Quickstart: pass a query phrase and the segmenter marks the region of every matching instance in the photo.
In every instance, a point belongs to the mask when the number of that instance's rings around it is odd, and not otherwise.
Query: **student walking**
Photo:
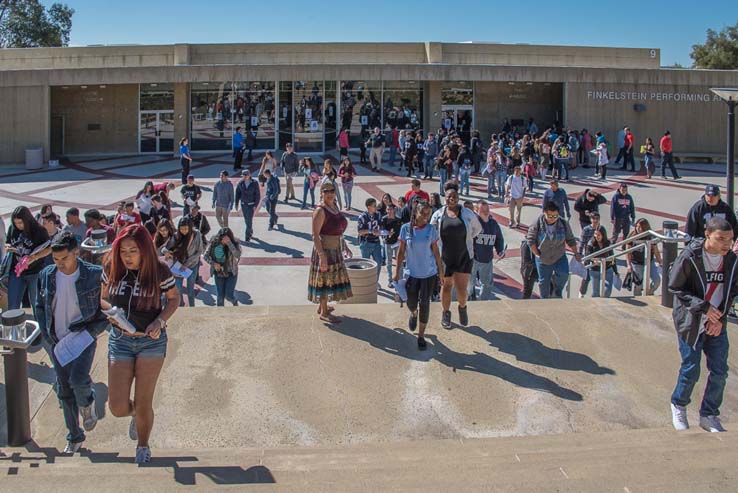
[[[406,282],[407,297],[407,306],[411,313],[408,323],[408,328],[413,332],[418,328],[418,336],[417,343],[420,350],[426,349],[427,345],[424,337],[427,324],[429,320],[430,302],[438,284],[443,288],[445,280],[438,276],[443,270],[438,244],[439,238],[438,230],[429,223],[432,211],[428,203],[423,201],[416,201],[413,209],[410,223],[402,225],[399,237],[400,246],[398,251],[397,260],[398,267],[394,276],[394,281],[399,282],[402,275],[402,269],[403,261],[408,260],[406,265],[409,276]]]
[[[604,297],[609,298],[612,292],[614,277],[617,276],[617,265],[615,259],[605,260],[603,259],[612,255],[611,250],[592,257],[592,265],[588,270],[588,274],[591,278],[592,284],[592,297],[600,297],[601,289],[601,279],[602,275],[601,266],[602,261],[606,263],[605,274],[605,290]],[[603,227],[595,229],[592,237],[586,247],[586,254],[591,255],[601,251],[611,245]]]
[[[179,151],[180,155],[181,173],[181,184],[185,186],[187,177],[190,173],[190,167],[192,162],[192,158],[190,152],[188,142],[188,138],[185,137],[180,140],[180,144]]]
[[[315,209],[315,188],[320,180],[320,176],[316,170],[312,159],[308,157],[302,159],[300,171],[303,177],[303,196],[301,209],[306,209],[307,203],[307,196],[310,195],[311,201],[311,207]]]
[[[669,166],[673,178],[676,180],[680,179],[673,162],[673,145],[671,135],[668,129],[664,134],[660,141],[660,150],[662,155],[661,172],[662,178],[666,179],[666,166]]]
[[[200,232],[194,228],[191,218],[186,216],[180,218],[177,230],[174,237],[174,243],[171,249],[164,252],[164,255],[167,261],[181,264],[183,268],[189,269],[191,272],[188,277],[175,276],[176,286],[180,294],[180,306],[184,306],[184,295],[183,286],[186,281],[186,287],[189,307],[195,306],[195,286],[198,275],[200,257],[204,250],[204,245]]]
[[[313,247],[308,284],[308,301],[319,304],[318,313],[321,320],[331,323],[341,323],[340,319],[332,314],[334,309],[328,305],[329,302],[345,300],[353,296],[344,257],[351,258],[352,254],[343,237],[348,224],[347,220],[341,213],[335,202],[336,187],[330,183],[325,183],[320,186],[321,202],[313,213],[312,225]]]
[[[527,188],[527,179],[522,175],[520,166],[514,168],[513,174],[508,177],[505,184],[505,199],[508,204],[510,222],[509,227],[514,228],[520,226],[521,213]]]
[[[234,187],[229,178],[228,170],[222,170],[218,181],[213,186],[212,206],[215,211],[216,220],[221,228],[228,227],[229,216],[234,204]]]
[[[267,169],[263,172],[266,179],[266,193],[265,191],[266,208],[270,217],[268,230],[273,230],[277,223],[279,217],[276,212],[278,200],[281,190],[279,179],[273,174],[271,170]]]
[[[473,267],[471,273],[471,279],[469,283],[469,295],[472,300],[489,300],[493,298],[494,274],[494,256],[495,250],[499,259],[504,258],[506,249],[504,240],[500,226],[491,216],[488,202],[482,199],[476,202],[476,211],[482,230],[474,239],[474,248]],[[478,277],[481,285],[481,293],[477,297],[476,288],[476,281]]]
[[[631,222],[635,222],[635,207],[633,198],[628,192],[628,185],[624,182],[620,184],[618,191],[614,193],[611,203],[611,222],[613,225],[613,235],[611,239],[611,243],[616,243],[621,232],[624,240],[627,237],[630,231]]]
[[[365,203],[366,209],[359,217],[357,223],[359,242],[359,246],[362,258],[368,259],[372,258],[377,263],[378,267],[377,271],[378,275],[382,264],[382,249],[380,241],[380,216],[377,210],[377,206],[376,199],[369,197]]]
[[[210,273],[214,280],[216,291],[216,306],[224,306],[224,301],[227,300],[233,304],[233,306],[238,306],[238,302],[235,296],[235,289],[237,282],[239,261],[241,256],[241,249],[232,232],[229,228],[222,228],[218,232],[212,239],[203,259],[211,266]]]
[[[482,227],[476,214],[459,203],[458,185],[454,183],[447,183],[445,187],[446,197],[446,205],[431,215],[431,225],[435,227],[439,234],[439,247],[443,262],[441,300],[443,310],[442,319],[442,326],[447,329],[451,328],[451,316],[450,307],[452,295],[452,290],[455,286],[458,304],[459,322],[462,326],[468,325],[469,321],[467,307],[468,285],[473,265],[474,252],[473,247],[473,239],[482,232]]]
[[[642,293],[646,267],[645,250],[645,246],[641,248],[627,253],[626,258],[628,272],[632,272],[634,276],[633,287],[635,296],[640,296]],[[650,285],[646,287],[646,295],[653,295],[660,285],[660,278],[656,263],[657,265],[662,266],[662,259],[658,248],[654,247],[651,250],[651,258],[647,261],[651,264],[650,277]],[[635,222],[634,231],[628,236],[631,237],[647,231],[651,230],[650,224],[644,217]],[[626,250],[638,245],[643,245],[645,242],[653,240],[650,235],[642,239],[630,241],[624,245]]]
[[[43,269],[39,275],[39,286],[45,296],[37,298],[36,307],[37,320],[43,336],[50,349],[49,353],[56,376],[56,392],[61,405],[67,432],[65,454],[74,454],[79,450],[86,438],[84,431],[93,431],[98,420],[95,408],[95,397],[90,373],[96,349],[96,337],[109,328],[109,322],[100,308],[102,268],[79,259],[79,244],[72,232],[65,232],[54,240],[51,246],[53,264]],[[60,363],[54,351],[57,345],[69,336],[85,341],[86,347],[71,361]],[[84,430],[79,425],[80,414]]]
[[[647,179],[650,179],[653,175],[655,171],[655,147],[651,138],[648,137],[643,147]]]
[[[380,219],[380,233],[385,235],[383,239],[384,247],[384,259],[388,276],[387,279],[388,286],[391,286],[393,278],[393,258],[399,247],[398,241],[401,227],[403,223],[401,219],[397,216],[397,209],[390,196],[390,201],[386,206],[386,214]],[[398,270],[402,268],[398,263]]]
[[[280,161],[280,167],[282,168],[286,182],[286,193],[284,201],[286,205],[289,200],[296,200],[294,189],[293,181],[299,172],[300,162],[293,149],[292,143],[287,143],[285,147],[285,151],[282,155]]]
[[[242,178],[236,187],[235,200],[235,208],[237,212],[240,203],[245,224],[245,231],[244,236],[245,242],[249,242],[253,235],[253,217],[255,212],[261,201],[261,192],[258,182],[252,179],[250,171],[247,169],[242,172]]]
[[[686,409],[691,400],[691,394],[700,376],[701,356],[705,352],[709,374],[699,412],[701,427],[710,432],[725,432],[719,417],[728,371],[729,342],[727,328],[727,313],[734,299],[738,294],[738,276],[736,272],[736,256],[731,249],[734,239],[732,226],[722,218],[715,217],[706,221],[705,238],[692,241],[678,256],[669,272],[669,289],[674,295],[673,318],[678,337],[681,364],[675,389],[671,397],[672,422],[675,429],[684,430],[689,428]]]
[[[113,323],[109,335],[108,359],[108,402],[111,413],[117,417],[131,417],[128,436],[137,443],[135,463],[148,463],[151,459],[149,440],[154,421],[153,401],[158,378],[163,365],[167,347],[167,322],[177,309],[179,296],[174,278],[166,264],[159,260],[148,232],[141,225],[133,225],[124,229],[116,239],[107,258],[102,275],[101,306],[105,311],[117,306],[122,311],[136,333],[131,333]],[[130,396],[132,387],[134,391],[133,401]]]
[[[234,160],[233,168],[233,172],[241,170],[242,166],[243,156],[245,150],[244,137],[241,131],[242,127],[238,126],[235,130],[232,136],[232,152]]]
[[[344,195],[344,200],[345,210],[351,210],[353,185],[354,185],[354,178],[356,175],[356,171],[348,157],[344,157],[338,171],[338,175],[341,181],[341,184]]]

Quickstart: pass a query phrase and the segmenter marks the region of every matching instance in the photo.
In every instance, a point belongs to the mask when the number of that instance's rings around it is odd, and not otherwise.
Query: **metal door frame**
[[[138,118],[138,148],[140,154],[155,154],[168,153],[172,151],[160,151],[161,123],[161,114],[170,114],[174,122],[174,110],[140,110]],[[156,140],[156,151],[147,151],[145,152],[141,150],[141,118],[143,114],[156,114],[156,128],[155,132]],[[173,152],[176,151],[174,144],[174,133],[173,135]]]

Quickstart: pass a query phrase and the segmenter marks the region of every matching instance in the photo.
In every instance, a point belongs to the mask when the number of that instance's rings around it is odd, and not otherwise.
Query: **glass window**
[[[280,150],[284,150],[287,143],[292,142],[292,99],[293,83],[290,81],[281,81],[279,84],[279,101],[278,116],[279,140],[278,145]]]
[[[235,127],[241,126],[245,129],[250,128],[256,136],[256,149],[273,149],[275,133],[275,95],[273,82],[237,82],[233,83],[233,97],[235,109],[233,115]]]
[[[342,122],[341,127],[349,129],[351,147],[358,147],[361,140],[365,140],[363,136],[370,128],[381,127],[381,81],[341,81],[341,104]]]
[[[325,106],[324,110],[325,132],[325,136],[326,148],[334,148],[337,144],[337,129],[336,125],[337,121],[336,88],[336,81],[325,81]]]
[[[153,110],[174,110],[174,92],[173,85],[168,83],[153,83],[149,84],[140,84],[140,111]]]
[[[422,85],[413,81],[386,81],[384,87],[383,96],[384,118],[384,129],[393,128],[418,130],[422,128],[423,118],[422,114],[423,104],[423,92]]]
[[[324,129],[323,110],[324,104],[323,81],[295,81],[293,88],[293,98],[292,103],[295,116],[294,121],[294,147],[296,152],[323,152],[323,133]]]
[[[449,81],[447,82],[443,82],[441,87],[442,99],[442,105],[473,105],[473,83],[466,81]]]
[[[193,83],[191,90],[191,150],[230,150],[232,133],[231,102],[230,98],[232,90],[230,83],[211,82]]]

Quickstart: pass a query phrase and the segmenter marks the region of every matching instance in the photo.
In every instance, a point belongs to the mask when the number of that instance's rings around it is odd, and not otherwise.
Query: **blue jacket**
[[[554,202],[557,206],[559,210],[559,215],[563,218],[570,218],[571,216],[568,200],[568,197],[564,189],[558,188],[555,193],[551,188],[544,191],[542,203],[542,211],[545,211],[549,202]]]
[[[267,200],[278,200],[281,190],[279,179],[275,176],[272,175],[270,179],[266,182],[266,190],[265,195]]]
[[[618,189],[613,195],[611,203],[611,220],[624,219],[631,218],[631,220],[635,220],[635,205],[632,196],[629,194],[622,195]]]
[[[76,288],[82,320],[73,324],[68,328],[72,332],[87,330],[94,337],[109,329],[110,325],[106,316],[102,313],[100,305],[102,267],[78,259],[78,264],[80,275],[76,282]],[[56,294],[56,280],[57,266],[52,264],[44,268],[39,274],[39,288],[36,306],[36,316],[44,338],[53,345],[59,342],[53,328],[53,301]]]
[[[242,208],[245,206],[258,206],[261,198],[260,188],[258,182],[250,178],[248,181],[239,180],[236,190],[235,196],[236,206],[240,203]]]

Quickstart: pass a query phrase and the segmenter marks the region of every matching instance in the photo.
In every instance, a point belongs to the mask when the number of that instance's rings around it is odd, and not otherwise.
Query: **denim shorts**
[[[159,339],[154,339],[147,337],[132,337],[112,328],[109,332],[109,361],[125,362],[134,361],[138,358],[165,358],[168,338],[167,337],[166,330],[162,330]]]

